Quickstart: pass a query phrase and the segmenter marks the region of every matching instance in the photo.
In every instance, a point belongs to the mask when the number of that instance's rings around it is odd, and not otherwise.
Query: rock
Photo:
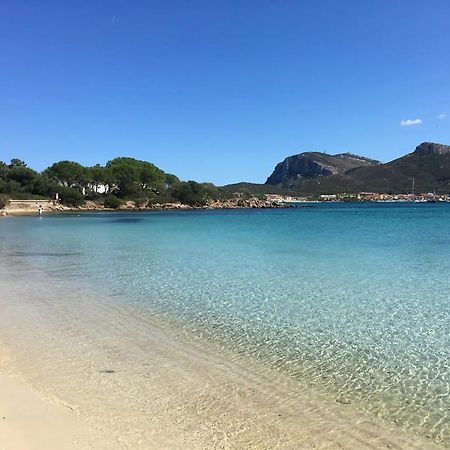
[[[436,143],[425,142],[418,145],[413,153],[413,154],[418,155],[429,155],[433,154],[442,155],[450,154],[450,146],[442,144]]]
[[[360,156],[349,153],[345,153],[333,155],[317,152],[306,152],[288,157],[281,162],[277,164],[273,172],[268,178],[265,184],[275,185],[289,181],[293,181],[299,179],[310,179],[325,176],[344,173],[349,170],[359,167],[379,164],[379,162]]]
[[[346,405],[351,404],[351,401],[345,398],[338,398],[337,397],[336,402]]]

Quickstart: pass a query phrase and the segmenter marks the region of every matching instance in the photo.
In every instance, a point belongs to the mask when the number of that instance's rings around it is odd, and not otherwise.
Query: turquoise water
[[[114,302],[126,302],[176,323],[192,332],[279,369],[344,404],[350,404],[450,445],[450,206],[443,204],[325,204],[307,208],[275,210],[202,211],[147,213],[103,213],[57,216],[9,218],[0,221],[0,250],[3,257],[11,255],[60,279],[81,280],[82,286],[103,292]]]

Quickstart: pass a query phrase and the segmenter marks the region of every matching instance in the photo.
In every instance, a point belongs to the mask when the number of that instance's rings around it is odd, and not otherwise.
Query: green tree
[[[172,192],[172,196],[176,199],[180,201],[181,203],[193,206],[201,206],[206,204],[206,198],[204,190],[201,184],[191,180],[187,182],[182,182],[175,187]]]
[[[164,179],[164,175],[162,171],[154,166],[153,164],[147,163],[141,163],[138,168],[139,174],[139,181],[141,190],[145,190],[152,187],[156,184],[160,182]]]
[[[58,186],[53,182],[46,176],[42,174],[37,174],[36,178],[33,180],[32,187],[32,193],[36,195],[45,196],[51,195],[58,191]]]
[[[106,193],[108,194],[112,194],[116,189],[116,183],[117,181],[114,175],[112,168],[107,166],[108,167],[105,167],[103,172],[104,182],[106,186]]]
[[[137,192],[138,188],[137,182],[138,180],[138,173],[135,167],[127,164],[117,164],[112,167],[112,173],[115,181],[117,185],[118,192],[118,196],[124,198],[124,197],[131,196]]]
[[[88,169],[88,174],[90,183],[95,193],[98,193],[98,189],[100,185],[105,184],[106,180],[106,177],[105,168],[100,165],[101,164],[96,164],[96,165],[89,168]]]
[[[85,168],[80,164],[76,162],[68,161],[60,161],[47,168],[45,172],[48,176],[61,184],[66,187],[77,187],[81,188],[85,186],[86,182],[86,175]]]
[[[6,177],[6,175],[9,169],[8,165],[5,162],[1,161],[0,162],[0,177],[1,179],[5,179]]]
[[[22,160],[14,158],[13,160],[12,158],[9,166],[10,168],[17,167],[25,167],[27,166],[25,162]]]
[[[111,171],[114,187],[117,191],[118,197],[136,197],[138,190],[145,191],[153,189],[158,183],[162,185],[164,178],[164,172],[149,162],[137,160],[133,158],[125,157],[121,157],[110,160],[105,167]]]
[[[165,173],[160,169],[151,163],[134,159],[129,157],[118,157],[108,162],[106,167],[111,169],[114,177],[116,186],[118,190],[118,194],[122,197],[131,195],[136,193],[138,189],[142,191],[150,190],[159,185],[163,185]]]
[[[7,196],[3,194],[0,194],[0,209],[3,209],[7,205],[9,200]]]
[[[76,188],[62,186],[59,191],[61,202],[66,205],[75,207],[83,205],[85,202],[83,194]]]
[[[122,205],[122,201],[116,197],[112,195],[108,195],[104,200],[104,207],[109,208],[116,209],[120,207]]]
[[[24,166],[14,165],[10,169],[7,173],[6,178],[8,180],[16,181],[23,186],[27,186],[31,184],[35,180],[38,175],[38,173],[31,169]]]
[[[164,179],[165,184],[166,188],[171,188],[180,183],[180,181],[178,177],[172,174],[168,173],[166,173]]]

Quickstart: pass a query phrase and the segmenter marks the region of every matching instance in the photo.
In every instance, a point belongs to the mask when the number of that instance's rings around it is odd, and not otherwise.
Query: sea
[[[39,278],[55,284],[54,291],[69,286],[72,294],[69,301],[84,297],[77,319],[90,314],[89,304],[101,297],[105,311],[124,305],[207,342],[274,370],[340,404],[353,407],[444,446],[450,446],[450,204],[378,203],[318,203],[283,209],[206,210],[149,212],[99,212],[4,218],[0,220],[0,263],[12,286],[15,272],[39,295]],[[96,315],[97,333],[102,334],[102,315]]]

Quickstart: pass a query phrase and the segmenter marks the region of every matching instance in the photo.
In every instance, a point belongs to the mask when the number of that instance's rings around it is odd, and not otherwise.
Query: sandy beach
[[[111,448],[112,443],[106,433],[96,429],[84,422],[67,406],[60,403],[43,398],[22,380],[0,373],[0,450],[42,450]]]

